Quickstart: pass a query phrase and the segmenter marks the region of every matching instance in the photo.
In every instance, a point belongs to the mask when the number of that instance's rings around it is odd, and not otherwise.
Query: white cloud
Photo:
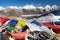
[[[29,4],[26,5],[22,8],[30,10],[32,9],[36,9],[37,8],[33,5],[27,5]]]
[[[23,7],[18,7],[21,9],[23,9]]]
[[[9,6],[6,8],[17,9],[19,8],[16,6]]]
[[[38,8],[43,10],[44,8],[42,6],[38,7]]]
[[[4,9],[4,7],[0,6],[0,10]]]

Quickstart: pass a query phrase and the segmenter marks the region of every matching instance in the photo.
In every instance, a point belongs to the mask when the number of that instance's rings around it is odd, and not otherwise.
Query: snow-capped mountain
[[[0,15],[13,16],[17,16],[24,15],[37,14],[42,14],[49,13],[51,11],[55,11],[59,9],[58,6],[54,5],[52,7],[48,5],[44,6],[46,7],[38,6],[40,7],[36,7],[33,5],[26,5],[22,7],[13,6],[9,6],[5,8],[4,8],[0,6]]]

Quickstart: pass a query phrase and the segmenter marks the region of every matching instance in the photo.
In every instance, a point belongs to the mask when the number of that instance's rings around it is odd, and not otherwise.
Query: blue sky
[[[9,6],[23,6],[27,4],[31,5],[32,4],[35,6],[40,6],[51,5],[51,6],[54,5],[60,6],[60,0],[0,0],[0,6],[6,7]]]

